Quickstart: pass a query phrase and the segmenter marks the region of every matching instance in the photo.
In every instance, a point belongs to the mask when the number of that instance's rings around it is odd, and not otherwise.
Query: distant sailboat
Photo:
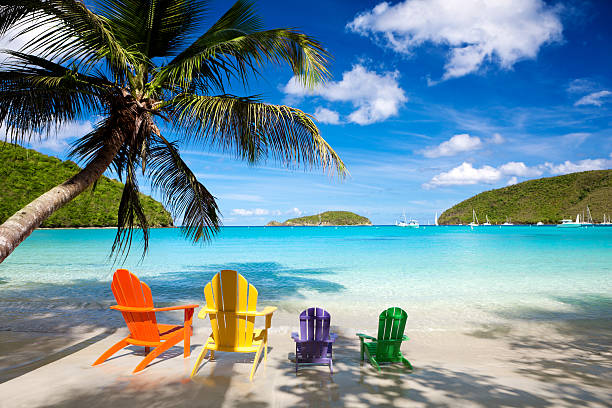
[[[473,211],[473,217],[472,222],[468,224],[471,227],[477,226],[479,225],[477,217],[474,208]]]
[[[606,215],[604,212],[603,218],[603,222],[602,222],[598,225],[603,226],[612,226],[612,221],[609,217],[606,221]]]
[[[437,227],[439,225],[438,222],[438,215],[436,211],[434,223]],[[604,216],[604,222],[605,220],[605,214]]]
[[[515,225],[511,222],[511,218],[507,217],[506,218],[506,222],[500,225],[505,226],[511,226]]]
[[[488,217],[488,215],[486,215],[485,214],[486,222],[481,225],[486,226],[490,226],[492,225],[489,220]]]

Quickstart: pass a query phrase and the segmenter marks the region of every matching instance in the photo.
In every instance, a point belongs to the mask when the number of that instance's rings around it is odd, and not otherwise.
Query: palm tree
[[[327,53],[316,40],[293,29],[264,29],[251,1],[239,0],[216,22],[202,34],[208,0],[92,0],[89,7],[79,0],[1,0],[0,5],[0,35],[35,36],[19,51],[4,51],[9,57],[0,66],[0,122],[12,142],[25,142],[38,135],[48,135],[51,130],[67,122],[97,116],[102,118],[90,133],[80,138],[72,147],[70,155],[84,163],[83,169],[67,181],[43,194],[0,225],[0,263],[51,214],[95,183],[110,166],[125,184],[118,211],[118,229],[111,253],[128,253],[135,227],[142,230],[146,253],[148,238],[148,224],[139,199],[138,171],[148,178],[154,190],[160,192],[167,207],[182,220],[184,236],[194,241],[210,239],[218,230],[221,222],[215,198],[196,178],[179,154],[178,141],[221,151],[253,164],[272,159],[289,166],[317,167],[344,176],[344,163],[323,138],[311,117],[300,110],[288,106],[265,104],[256,96],[239,97],[226,92],[233,80],[246,89],[249,79],[258,78],[266,64],[288,64],[304,86],[313,86],[327,79]],[[164,134],[176,135],[177,141],[170,141]]]

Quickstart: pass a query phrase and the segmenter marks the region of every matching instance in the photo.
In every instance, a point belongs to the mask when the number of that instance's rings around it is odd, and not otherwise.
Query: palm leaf
[[[320,167],[330,172],[336,171],[340,177],[344,177],[347,173],[344,163],[336,153],[323,138],[311,117],[298,109],[282,105],[273,105],[262,103],[254,98],[246,98],[229,95],[211,96],[204,96],[189,94],[184,94],[176,97],[161,109],[167,112],[173,121],[177,132],[181,132],[187,142],[198,142],[218,148],[223,151],[254,164],[271,157],[288,166],[295,165],[303,165],[307,168]]]
[[[153,137],[154,142],[149,151],[148,164],[152,187],[163,195],[163,200],[173,213],[182,216],[182,231],[185,236],[195,242],[199,240],[205,241],[211,239],[219,230],[220,223],[219,210],[214,197],[199,181],[180,156],[175,144],[169,142],[160,135]]]

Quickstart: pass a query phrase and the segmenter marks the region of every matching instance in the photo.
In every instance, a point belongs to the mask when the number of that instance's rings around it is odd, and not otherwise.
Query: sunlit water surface
[[[612,228],[563,229],[552,227],[423,227],[416,229],[393,227],[307,227],[298,228],[227,227],[209,244],[203,246],[187,243],[176,229],[152,229],[148,255],[140,263],[140,249],[136,242],[128,261],[113,265],[108,257],[115,230],[36,230],[0,267],[0,308],[3,318],[0,324],[17,330],[31,314],[64,316],[68,319],[89,319],[94,316],[111,324],[120,324],[120,315],[111,318],[107,308],[113,301],[109,283],[116,267],[127,267],[150,285],[157,304],[191,301],[202,302],[202,288],[218,270],[236,269],[259,289],[260,303],[279,305],[282,311],[297,312],[307,306],[320,305],[335,314],[357,319],[361,316],[375,316],[385,307],[400,306],[409,312],[413,329],[443,330],[490,323],[511,319],[544,320],[609,317],[612,307]]]

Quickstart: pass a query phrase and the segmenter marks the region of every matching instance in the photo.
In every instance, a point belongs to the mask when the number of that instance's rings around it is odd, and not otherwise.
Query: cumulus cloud
[[[266,215],[270,214],[270,211],[265,209],[258,208],[252,209],[243,209],[239,208],[237,209],[232,209],[231,213],[232,215],[245,216],[259,216]]]
[[[282,89],[289,97],[298,98],[309,96],[318,96],[328,101],[335,102],[349,102],[356,109],[346,117],[349,122],[365,125],[380,122],[398,113],[399,109],[407,100],[404,92],[398,84],[399,72],[395,71],[379,74],[366,68],[358,63],[350,71],[344,72],[340,81],[331,81],[312,90],[305,88],[296,78],[292,78]],[[333,111],[322,108],[326,110],[327,118],[333,117]]]
[[[556,164],[550,163],[548,162],[543,165],[551,174],[556,175],[592,170],[600,170],[607,169],[612,167],[612,153],[609,159],[589,159],[581,160],[576,162],[566,161],[564,163]]]
[[[604,90],[602,91],[594,92],[584,96],[577,100],[574,104],[574,106],[580,106],[589,105],[600,106],[605,103],[608,96],[612,95],[612,91]]]
[[[503,68],[508,69],[521,59],[534,59],[544,44],[562,40],[562,27],[557,8],[549,7],[541,0],[516,0],[510,1],[488,0],[406,0],[394,5],[382,2],[369,11],[359,14],[347,25],[348,29],[364,36],[368,36],[400,53],[411,54],[414,49],[426,43],[450,48],[442,80],[459,77],[476,71],[487,61],[496,63]]]
[[[510,175],[522,177],[536,177],[542,175],[543,171],[538,167],[530,167],[526,166],[524,162],[509,162],[502,165],[498,168],[502,175]]]
[[[315,118],[320,122],[328,124],[341,124],[340,117],[338,112],[325,108],[321,107],[317,107],[314,113]]]
[[[468,134],[460,134],[452,136],[449,140],[442,143],[440,145],[428,148],[422,151],[424,156],[430,158],[434,158],[448,156],[452,156],[462,152],[475,150],[481,148],[483,144],[480,138],[471,136]]]
[[[482,183],[489,184],[497,182],[501,177],[501,172],[497,169],[491,166],[486,165],[480,168],[474,168],[471,163],[465,162],[447,172],[443,172],[433,177],[432,180],[424,185],[425,188],[431,188],[439,186],[460,185],[470,185]]]
[[[470,163],[465,162],[458,166],[446,172],[443,172],[435,176],[427,183],[423,184],[424,188],[429,189],[441,186],[485,184],[493,184],[498,182],[506,177],[510,177],[507,182],[507,185],[516,184],[519,178],[523,178],[538,177],[547,172],[552,175],[557,175],[592,170],[600,170],[607,169],[612,167],[612,153],[609,158],[591,159],[586,159],[575,162],[568,161],[558,164],[548,162],[531,167],[522,162],[509,162],[497,167],[486,165],[479,168],[475,167]]]
[[[511,181],[517,177],[527,177],[538,176],[542,174],[542,170],[537,167],[528,167],[522,162],[509,162],[497,168],[487,165],[480,168],[476,168],[470,163],[465,162],[447,172],[443,172],[435,176],[427,183],[422,186],[426,188],[434,188],[440,186],[463,185],[486,184],[493,184],[500,181],[505,176],[512,176]]]

